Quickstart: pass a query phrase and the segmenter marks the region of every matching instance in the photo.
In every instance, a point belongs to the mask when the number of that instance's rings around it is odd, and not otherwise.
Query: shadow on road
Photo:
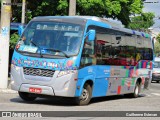
[[[30,102],[22,100],[21,98],[17,97],[18,98],[13,98],[9,100],[12,102],[18,103],[31,104],[40,104],[47,105],[62,106],[74,106],[73,102],[72,101],[74,100],[67,98],[53,98],[55,97],[47,98],[38,98],[34,101],[28,101]]]
[[[56,97],[42,98],[38,98],[34,101],[30,102],[23,101],[21,98],[17,97],[18,98],[13,98],[9,100],[12,102],[18,103],[31,104],[41,104],[46,105],[61,106],[74,106],[76,105],[73,98]],[[123,99],[135,99],[137,98],[133,98],[127,97],[123,95],[117,95],[119,96],[115,95],[117,96],[112,96],[100,97],[94,98],[91,100],[89,105],[92,104],[94,104],[107,101],[111,101]],[[147,96],[145,94],[142,94],[138,97],[141,98],[139,97],[143,97]]]
[[[132,98],[128,96],[122,95],[114,95],[116,96],[112,96],[100,97],[94,98],[91,100],[91,104],[100,102],[111,101],[123,99],[135,99],[137,98]],[[138,98],[143,97],[147,96],[144,94],[140,94]]]

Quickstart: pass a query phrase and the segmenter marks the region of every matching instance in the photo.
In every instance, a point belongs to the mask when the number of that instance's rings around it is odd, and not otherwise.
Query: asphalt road
[[[150,89],[146,91],[137,98],[127,98],[122,95],[120,96],[115,96],[96,98],[92,99],[91,103],[89,105],[85,106],[75,106],[70,99],[66,99],[44,98],[38,98],[36,101],[32,102],[25,102],[19,98],[18,94],[16,93],[0,93],[0,111],[160,111],[160,83],[151,83]],[[84,118],[87,119],[97,119],[94,117],[90,117],[88,118]],[[82,118],[78,118],[79,120],[83,119],[84,120],[83,116]],[[98,119],[103,119],[101,118],[100,118]]]

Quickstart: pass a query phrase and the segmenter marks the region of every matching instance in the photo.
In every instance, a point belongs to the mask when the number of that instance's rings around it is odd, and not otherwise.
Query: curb
[[[10,89],[0,89],[0,93],[13,93],[11,94],[15,93],[19,93],[18,92]]]
[[[10,93],[15,94],[19,92],[17,91],[15,91],[11,89],[11,84],[10,83],[11,81],[9,77],[8,82],[8,87],[3,89],[4,88],[0,88],[0,94],[3,93]]]

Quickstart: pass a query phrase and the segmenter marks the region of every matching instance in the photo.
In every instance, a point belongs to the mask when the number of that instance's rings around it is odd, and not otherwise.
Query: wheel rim
[[[135,95],[138,95],[139,93],[139,88],[140,87],[136,86],[135,91]]]
[[[87,100],[89,96],[89,92],[85,89],[84,88],[82,92],[81,99],[82,101],[86,101]]]

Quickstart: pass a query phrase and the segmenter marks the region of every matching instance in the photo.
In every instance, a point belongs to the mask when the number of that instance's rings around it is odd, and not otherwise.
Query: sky
[[[144,3],[143,13],[144,12],[151,12],[155,13],[155,19],[154,17],[155,24],[150,28],[153,28],[153,31],[159,33],[160,31],[160,0],[146,0]],[[152,2],[154,3],[149,3]]]

